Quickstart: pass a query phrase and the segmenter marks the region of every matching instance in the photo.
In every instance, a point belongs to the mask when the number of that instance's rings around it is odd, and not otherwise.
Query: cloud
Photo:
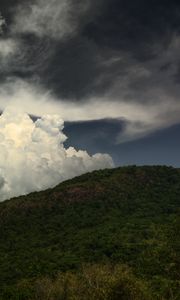
[[[67,137],[62,132],[64,126],[63,121],[58,115],[45,115],[40,119],[35,122],[26,114],[13,108],[7,108],[0,117],[0,154],[0,201],[16,196],[27,194],[34,191],[40,191],[52,187],[65,180],[92,170],[113,167],[113,162],[110,156],[106,154],[96,154],[90,157],[86,151],[77,151],[72,147],[65,149],[63,145]]]
[[[1,72],[7,71],[12,69],[12,65],[15,54],[18,53],[18,44],[16,40],[9,38],[7,39],[0,39],[0,58]]]
[[[6,24],[6,22],[2,15],[1,16],[1,11],[0,14],[0,35],[3,34],[3,28]]]
[[[32,115],[39,116],[50,113],[53,114],[59,113],[65,121],[88,121],[112,118],[124,120],[124,129],[117,137],[117,143],[122,143],[144,137],[148,134],[160,129],[165,128],[178,123],[180,120],[180,103],[176,98],[171,95],[166,95],[164,90],[157,90],[152,92],[152,99],[148,102],[137,102],[135,98],[134,101],[126,101],[126,98],[121,98],[117,95],[113,95],[110,93],[98,98],[94,97],[86,99],[84,102],[68,101],[58,98],[51,92],[34,82],[27,82],[13,78],[12,79],[3,84],[0,85],[0,107],[3,111],[9,105],[22,108],[23,110]],[[158,101],[154,101],[155,98]]]
[[[16,8],[14,21],[14,25],[11,30],[16,33],[33,33],[39,37],[43,37],[47,36],[51,38],[59,39],[63,38],[67,35],[71,35],[76,29],[78,25],[78,17],[82,14],[87,10],[89,3],[87,0],[79,1],[73,5],[73,1],[69,0],[50,0],[52,1],[44,0],[37,0],[35,1],[30,1],[29,5],[27,2],[21,4]]]
[[[59,113],[65,121],[97,120],[107,118],[124,119],[124,129],[117,137],[117,143],[122,143],[141,138],[156,130],[170,126],[180,121],[179,82],[179,49],[180,41],[179,34],[170,23],[169,32],[165,26],[167,22],[166,9],[171,12],[171,24],[174,19],[177,10],[175,5],[168,6],[163,13],[163,19],[159,18],[162,6],[153,4],[159,8],[155,12],[155,18],[158,23],[154,24],[151,17],[155,10],[146,9],[147,5],[143,4],[145,14],[150,21],[146,27],[142,21],[142,11],[136,2],[137,10],[133,10],[130,2],[124,6],[124,1],[98,1],[104,4],[95,8],[95,1],[85,1],[79,0],[76,4],[71,0],[53,0],[49,2],[45,0],[31,0],[27,2],[22,1],[11,10],[14,14],[9,25],[9,37],[0,41],[0,58],[1,68],[0,77],[3,82],[0,86],[0,109],[4,109],[10,104],[21,107],[28,113],[40,116],[45,113]],[[93,12],[91,17],[91,7],[93,7]],[[26,81],[19,78],[26,78]]]

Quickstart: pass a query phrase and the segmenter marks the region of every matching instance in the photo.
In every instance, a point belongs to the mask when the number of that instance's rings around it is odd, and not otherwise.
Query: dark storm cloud
[[[180,22],[180,13],[179,15],[180,3],[176,1],[123,1],[111,0],[113,1],[103,1],[104,5],[91,21],[82,24],[77,33],[73,39],[68,39],[58,44],[53,58],[45,73],[45,82],[49,84],[59,96],[68,98],[83,99],[87,96],[92,96],[102,94],[109,90],[116,81],[120,87],[117,92],[118,95],[126,96],[127,99],[135,98],[136,91],[140,89],[141,93],[136,96],[144,100],[144,92],[153,87],[159,83],[161,88],[165,87],[161,72],[164,65],[176,64],[172,57],[164,57],[164,61],[161,62],[161,56],[168,48],[175,34],[179,34]],[[121,84],[125,79],[129,80],[128,87],[124,92]],[[132,78],[132,70],[136,70],[137,76]],[[168,80],[174,80],[172,75],[169,79],[168,69],[166,69]],[[149,71],[149,76],[146,75]],[[139,72],[141,73],[139,78]]]
[[[87,96],[92,96],[102,94],[109,88],[112,86],[112,82],[119,72],[119,67],[114,65],[112,61],[109,66],[106,62],[111,58],[107,52],[105,51],[101,53],[101,51],[97,45],[92,41],[85,37],[77,36],[65,42],[65,44],[60,43],[59,47],[57,47],[55,54],[52,59],[51,63],[48,67],[45,74],[45,78],[46,82],[50,84],[58,95],[62,97],[79,100],[83,99]]]
[[[42,29],[41,25],[37,24],[37,19],[33,31],[28,33],[29,27],[26,31],[26,21],[23,28],[17,30],[17,36],[20,41],[23,48],[23,53],[18,54],[11,66],[5,73],[3,69],[4,77],[8,76],[29,77],[39,77],[43,83],[53,90],[56,95],[63,98],[80,100],[90,96],[102,95],[111,89],[116,81],[119,88],[117,94],[126,98],[133,99],[137,90],[141,90],[141,95],[137,94],[137,97],[144,98],[144,90],[146,93],[148,88],[154,86],[153,79],[157,82],[157,77],[161,82],[161,75],[159,71],[168,73],[168,68],[163,69],[163,66],[169,66],[172,64],[171,57],[161,63],[158,70],[153,66],[153,61],[160,60],[159,56],[168,48],[174,34],[178,34],[180,27],[180,5],[179,1],[169,1],[161,0],[153,1],[101,0],[97,5],[97,1],[87,1],[87,10],[82,14],[77,13],[82,4],[82,1],[78,1],[75,6],[72,1],[67,1],[72,5],[70,13],[73,19],[72,27],[74,22],[78,23],[74,35],[68,33],[64,38],[59,41],[53,39],[52,31],[56,31],[57,23],[51,23],[54,28],[47,29],[47,36],[43,36],[41,31],[39,36],[35,34]],[[33,1],[6,1],[2,0],[0,6],[0,10],[7,19],[7,23],[11,24],[18,5],[23,3],[23,7],[28,6]],[[126,92],[122,86],[125,79],[129,80]],[[132,77],[132,69],[137,70],[137,78]],[[47,22],[51,21],[48,15]],[[152,74],[147,76],[148,71]]]
[[[125,132],[120,131],[118,138],[120,142],[142,137],[157,129],[166,127],[179,122],[180,105],[179,97],[180,93],[179,77],[180,53],[180,5],[179,1],[158,0],[154,1],[126,0],[103,0],[99,1],[79,0],[75,2],[71,0],[39,0],[13,1],[7,0],[0,3],[0,10],[6,21],[3,37],[0,41],[0,59],[1,63],[0,76],[1,83],[5,84],[6,90],[8,90],[7,83],[12,86],[15,91],[15,99],[22,97],[21,103],[32,102],[28,107],[30,113],[38,113],[45,107],[38,101],[40,92],[35,90],[38,84],[44,89],[48,97],[46,111],[51,107],[59,105],[59,111],[66,120],[94,120],[102,118],[121,118],[126,120]],[[16,84],[15,79],[26,81],[23,90],[19,91],[23,84]],[[32,85],[28,90],[27,83]],[[5,98],[6,92],[0,100]]]
[[[99,44],[115,49],[124,49],[134,53],[141,60],[147,59],[153,57],[153,47],[154,43],[161,42],[164,46],[168,41],[168,33],[175,30],[179,30],[179,8],[180,4],[179,1],[163,1],[165,0],[152,1],[136,0],[134,1],[116,0],[106,1],[106,8],[101,16],[91,23],[85,28],[85,34],[94,40]]]

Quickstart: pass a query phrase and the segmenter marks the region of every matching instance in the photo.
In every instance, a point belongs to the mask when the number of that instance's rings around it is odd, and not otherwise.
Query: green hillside
[[[29,300],[40,299],[44,300],[77,299],[97,299],[128,299],[162,299],[180,299],[180,221],[178,213],[180,212],[180,169],[160,166],[154,167],[139,167],[133,166],[108,170],[96,171],[65,182],[53,189],[6,201],[0,204],[0,299],[10,299]]]

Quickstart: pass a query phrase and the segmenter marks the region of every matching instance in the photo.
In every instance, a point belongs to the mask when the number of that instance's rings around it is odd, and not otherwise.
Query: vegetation
[[[133,167],[127,167],[93,172],[65,182],[52,189],[6,201],[0,204],[0,299],[34,300],[89,299],[129,300],[154,299],[169,300],[180,299],[180,220],[179,216],[180,188],[180,170],[169,167]]]

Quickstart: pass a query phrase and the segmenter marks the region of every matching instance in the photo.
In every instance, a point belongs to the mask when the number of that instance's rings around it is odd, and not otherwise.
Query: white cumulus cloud
[[[13,108],[7,108],[0,118],[0,201],[16,196],[30,193],[30,192],[43,190],[52,187],[65,180],[84,173],[90,171],[97,169],[109,168],[114,166],[112,159],[108,154],[96,154],[91,156],[85,151],[77,151],[72,147],[65,149],[63,144],[67,138],[62,132],[64,124],[62,119],[57,115],[44,115],[35,122],[25,113],[21,111],[17,111]]]

